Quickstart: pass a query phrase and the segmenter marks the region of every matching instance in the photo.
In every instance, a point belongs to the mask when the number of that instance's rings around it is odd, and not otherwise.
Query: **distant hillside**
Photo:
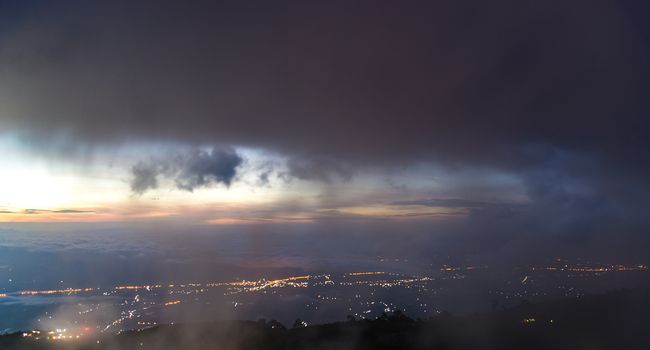
[[[459,317],[443,314],[424,320],[414,320],[399,312],[385,315],[375,320],[350,320],[343,322],[303,327],[298,319],[294,328],[288,329],[274,321],[240,321],[161,326],[141,331],[134,331],[79,341],[57,342],[24,338],[21,333],[0,336],[0,349],[181,349],[185,350],[202,349],[496,349],[504,350],[511,349],[650,349],[650,292],[646,290],[631,291],[619,291],[606,294],[534,304],[524,303],[517,307],[510,309]]]

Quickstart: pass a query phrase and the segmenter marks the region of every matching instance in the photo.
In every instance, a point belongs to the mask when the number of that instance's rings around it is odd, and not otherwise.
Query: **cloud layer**
[[[184,5],[169,1],[90,3],[81,1],[51,2],[25,1],[3,12],[0,91],[2,128],[37,130],[48,133],[58,130],[87,140],[119,140],[125,138],[175,139],[199,143],[246,144],[277,149],[284,152],[374,162],[426,159],[457,162],[480,162],[514,167],[521,163],[509,151],[530,143],[550,144],[562,148],[595,153],[611,161],[647,143],[640,130],[646,129],[648,71],[647,27],[635,14],[648,8],[643,2],[589,1],[557,1],[537,2],[501,0],[488,4],[478,3],[342,1],[321,3],[289,2],[279,6],[256,1],[231,3],[192,1]]]

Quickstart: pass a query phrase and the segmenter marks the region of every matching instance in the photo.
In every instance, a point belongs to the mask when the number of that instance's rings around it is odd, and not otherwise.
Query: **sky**
[[[650,194],[650,101],[650,27],[648,3],[638,0],[540,1],[283,1],[73,1],[1,0],[0,11],[0,221],[7,238],[19,239],[16,227],[52,227],[64,232],[77,224],[89,234],[101,235],[103,225],[118,224],[121,231],[148,225],[162,231],[268,230],[299,228],[336,247],[349,245],[351,238],[321,236],[334,225],[341,232],[374,232],[388,247],[403,240],[402,251],[431,246],[488,255],[570,254],[644,260],[650,250],[647,211]]]

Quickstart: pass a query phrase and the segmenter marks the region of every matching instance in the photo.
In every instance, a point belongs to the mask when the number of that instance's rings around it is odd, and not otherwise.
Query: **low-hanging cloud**
[[[219,183],[230,186],[237,172],[237,168],[241,165],[243,160],[241,156],[233,150],[225,150],[214,148],[211,152],[199,151],[195,151],[185,158],[179,161],[181,171],[176,178],[176,184],[178,188],[190,191],[198,187],[203,187]]]
[[[158,182],[157,177],[160,171],[158,165],[150,163],[140,162],[131,168],[132,178],[130,183],[131,189],[133,192],[141,194],[150,189],[156,189],[158,186]]]
[[[231,185],[237,174],[238,168],[243,162],[243,157],[233,149],[213,147],[210,151],[198,149],[165,159],[157,159],[146,162],[141,161],[132,167],[131,171],[132,177],[130,183],[132,191],[137,194],[142,194],[148,190],[158,188],[159,184],[158,177],[173,179],[175,186],[179,189],[192,192],[196,188],[206,187],[221,184],[227,187]]]

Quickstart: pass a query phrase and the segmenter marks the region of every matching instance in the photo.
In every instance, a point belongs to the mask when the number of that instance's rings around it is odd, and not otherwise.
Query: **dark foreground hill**
[[[182,349],[186,350],[201,349],[469,349],[594,349],[650,349],[650,295],[647,290],[613,292],[608,294],[533,304],[525,303],[511,309],[459,317],[443,314],[424,320],[413,320],[399,312],[372,320],[351,320],[344,322],[288,329],[274,321],[238,321],[162,326],[140,331],[134,331],[78,341],[61,341],[35,340],[18,333],[0,337],[0,349]]]

